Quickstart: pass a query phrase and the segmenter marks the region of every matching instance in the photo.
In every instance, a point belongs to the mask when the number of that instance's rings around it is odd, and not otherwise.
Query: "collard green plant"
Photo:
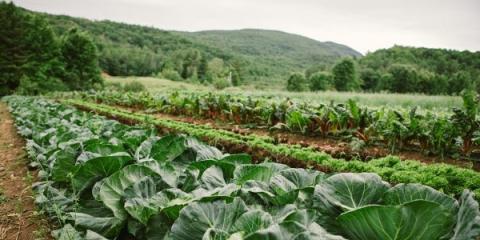
[[[159,137],[138,135],[139,127],[130,127],[93,115],[85,115],[66,106],[36,98],[12,97],[7,98],[18,127],[30,138],[27,147],[31,159],[41,170],[40,181],[33,186],[37,194],[36,203],[63,227],[53,234],[58,239],[115,239],[128,236],[137,239],[328,239],[336,240],[349,239],[449,239],[475,240],[480,234],[480,216],[478,205],[471,191],[465,189],[459,201],[432,188],[417,184],[400,184],[393,186],[374,173],[348,173],[326,174],[313,170],[291,168],[282,164],[270,162],[252,164],[250,157],[244,154],[228,155],[191,137],[182,135],[168,135]],[[58,161],[66,161],[59,165],[53,164]]]

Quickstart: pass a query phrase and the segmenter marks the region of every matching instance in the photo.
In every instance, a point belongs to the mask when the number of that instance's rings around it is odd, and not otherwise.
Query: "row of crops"
[[[296,168],[273,162],[251,163],[251,158],[244,154],[228,155],[187,135],[170,135],[158,136],[151,126],[130,126],[44,99],[13,96],[6,98],[20,134],[27,139],[27,149],[33,166],[39,168],[40,182],[34,184],[36,195],[35,202],[62,226],[54,235],[59,239],[109,239],[131,237],[138,239],[365,239],[438,239],[473,240],[480,235],[480,217],[479,206],[472,192],[466,189],[456,199],[432,188],[417,183],[393,184],[373,173],[347,173],[327,174],[315,170]],[[146,122],[157,124],[144,116],[133,116]]]
[[[259,153],[263,156],[279,161],[285,158],[295,159],[313,166],[319,166],[333,172],[371,172],[380,175],[384,180],[394,183],[421,183],[442,191],[448,194],[459,196],[464,189],[470,189],[480,196],[480,173],[473,170],[446,164],[426,164],[412,160],[400,160],[399,158],[390,156],[365,162],[356,160],[347,161],[343,159],[334,158],[323,152],[319,152],[311,148],[306,148],[299,145],[279,144],[274,142],[272,138],[237,134],[230,131],[221,130],[202,125],[192,124],[178,121],[155,118],[148,114],[134,113],[110,106],[77,100],[67,100],[65,102],[87,110],[129,122],[152,124],[162,129],[191,135],[197,137],[214,145],[224,146],[233,144],[233,150],[238,146],[246,146],[239,149],[255,156]]]
[[[374,109],[361,106],[351,99],[345,104],[325,104],[315,105],[304,103],[297,103],[285,98],[281,101],[271,101],[270,99],[233,96],[226,94],[176,92],[157,95],[153,95],[147,92],[141,93],[130,93],[106,91],[101,92],[85,92],[73,94],[83,99],[96,101],[108,104],[140,108],[146,110],[178,115],[182,115],[213,119],[259,127],[267,127],[273,130],[280,130],[314,136],[324,136],[358,140],[367,145],[378,144],[385,146],[394,152],[400,149],[414,149],[429,154],[453,156],[471,157],[472,153],[478,158],[480,154],[480,128],[479,103],[475,92],[467,92],[463,93],[464,108],[442,113],[413,109],[396,109],[384,108]]]

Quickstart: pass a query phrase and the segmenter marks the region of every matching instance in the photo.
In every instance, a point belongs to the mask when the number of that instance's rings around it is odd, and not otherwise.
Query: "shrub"
[[[307,87],[306,80],[302,73],[294,73],[292,74],[291,74],[287,82],[287,90],[290,91],[305,91]]]
[[[216,78],[213,80],[213,84],[216,89],[223,89],[231,86],[230,82],[226,79],[224,78]]]
[[[318,91],[329,90],[333,88],[333,78],[331,74],[327,72],[317,72],[310,77],[310,90],[313,91]]]
[[[172,69],[164,69],[161,74],[163,78],[165,78],[174,81],[181,81],[182,79],[182,78],[178,72]]]
[[[146,89],[144,85],[138,81],[132,81],[130,82],[125,84],[123,88],[124,91],[131,92],[138,92],[145,91]]]

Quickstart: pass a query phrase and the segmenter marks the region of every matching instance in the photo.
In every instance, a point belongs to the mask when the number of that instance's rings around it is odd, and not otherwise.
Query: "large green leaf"
[[[388,189],[390,187],[388,183],[384,182],[378,175],[369,173],[339,173],[341,174],[336,174],[330,177],[315,187],[315,190],[313,198],[314,204],[320,211],[327,212],[332,212],[332,206],[339,207],[344,210],[352,210],[364,206],[380,202],[383,195]]]
[[[451,238],[451,240],[474,240],[480,238],[480,215],[479,206],[478,202],[474,200],[473,192],[465,189],[461,196],[460,201],[460,207],[457,215],[456,224],[454,231],[454,234]]]
[[[120,153],[109,156],[95,158],[91,159],[79,166],[79,168],[74,174],[72,180],[72,185],[75,191],[80,192],[85,189],[91,186],[97,181],[105,177],[107,177],[116,172],[125,166],[128,162],[132,160],[130,156],[124,153]]]
[[[59,182],[70,182],[71,178],[75,172],[79,167],[75,165],[76,163],[77,151],[72,148],[67,148],[62,150],[57,150],[51,154],[49,158],[51,173],[52,180]]]
[[[246,237],[259,230],[267,228],[274,223],[272,216],[268,213],[264,211],[259,209],[254,209],[256,210],[251,210],[243,214],[237,219],[236,219],[232,229],[230,230],[235,234],[240,235]]]
[[[210,190],[221,187],[225,186],[227,184],[224,178],[222,169],[220,167],[212,166],[205,170],[202,175],[200,179],[202,187],[208,190]]]
[[[424,185],[418,184],[398,184],[387,191],[383,196],[384,204],[393,205],[398,205],[402,204],[416,200],[425,200],[437,203],[452,211],[452,215],[456,213],[458,206],[458,204],[456,200],[430,187]]]
[[[277,240],[289,239],[296,240],[312,240],[316,239],[335,240],[345,240],[343,237],[335,235],[329,233],[316,222],[317,217],[315,211],[303,209],[289,212],[288,215],[284,216],[278,223],[270,225],[269,228],[261,229],[244,239],[253,240],[264,240],[262,239]]]
[[[113,174],[107,178],[100,182],[97,182],[96,187],[91,191],[95,192],[94,196],[113,212],[114,216],[120,219],[126,219],[127,215],[124,209],[123,202],[123,197],[125,189],[137,182],[141,180],[146,176],[159,176],[149,168],[144,166],[134,164],[127,166]]]
[[[241,185],[250,180],[254,180],[266,182],[270,182],[271,178],[280,171],[289,168],[285,165],[276,163],[264,163],[260,164],[247,164],[237,167],[234,173],[234,179],[237,184]]]
[[[162,212],[168,217],[175,219],[178,215],[181,208],[193,200],[193,196],[183,192],[178,189],[167,189],[157,192],[157,188],[152,178],[147,176],[135,183],[126,189],[124,194],[125,200],[124,208],[134,218],[144,224],[147,224],[151,217]]]
[[[53,236],[54,235],[56,239],[61,240],[83,240],[83,239],[80,234],[74,227],[69,224],[65,224],[62,228],[58,230],[53,232]]]
[[[449,210],[437,203],[423,200],[415,200],[415,201],[396,206],[388,206],[372,205],[363,207],[342,214],[337,218],[344,232],[351,240],[383,240],[387,239],[398,240],[416,239],[417,240],[432,240],[437,239],[449,233],[453,227],[454,219]]]
[[[81,200],[73,211],[69,213],[70,218],[68,219],[74,222],[76,227],[83,229],[87,229],[93,231],[102,235],[106,237],[114,237],[118,235],[122,229],[124,225],[124,220],[117,218],[113,216],[111,211],[107,208],[100,202],[93,200]]]
[[[231,233],[236,219],[240,218],[248,209],[241,199],[236,198],[230,203],[226,203],[225,201],[219,200],[211,202],[195,202],[190,204],[181,210],[179,218],[174,223],[171,229],[171,235],[173,239],[182,239],[186,240],[191,239],[227,239]]]

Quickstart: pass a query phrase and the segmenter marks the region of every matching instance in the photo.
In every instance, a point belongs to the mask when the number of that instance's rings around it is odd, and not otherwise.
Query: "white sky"
[[[322,41],[332,41],[347,45],[363,53],[381,48],[391,47],[395,44],[413,46],[419,46],[463,50],[480,51],[480,0],[316,0],[154,0],[13,0],[18,5],[32,10],[58,14],[62,14],[99,20],[103,19],[152,26],[168,30],[197,31],[201,30],[255,28],[280,30],[298,34]]]

